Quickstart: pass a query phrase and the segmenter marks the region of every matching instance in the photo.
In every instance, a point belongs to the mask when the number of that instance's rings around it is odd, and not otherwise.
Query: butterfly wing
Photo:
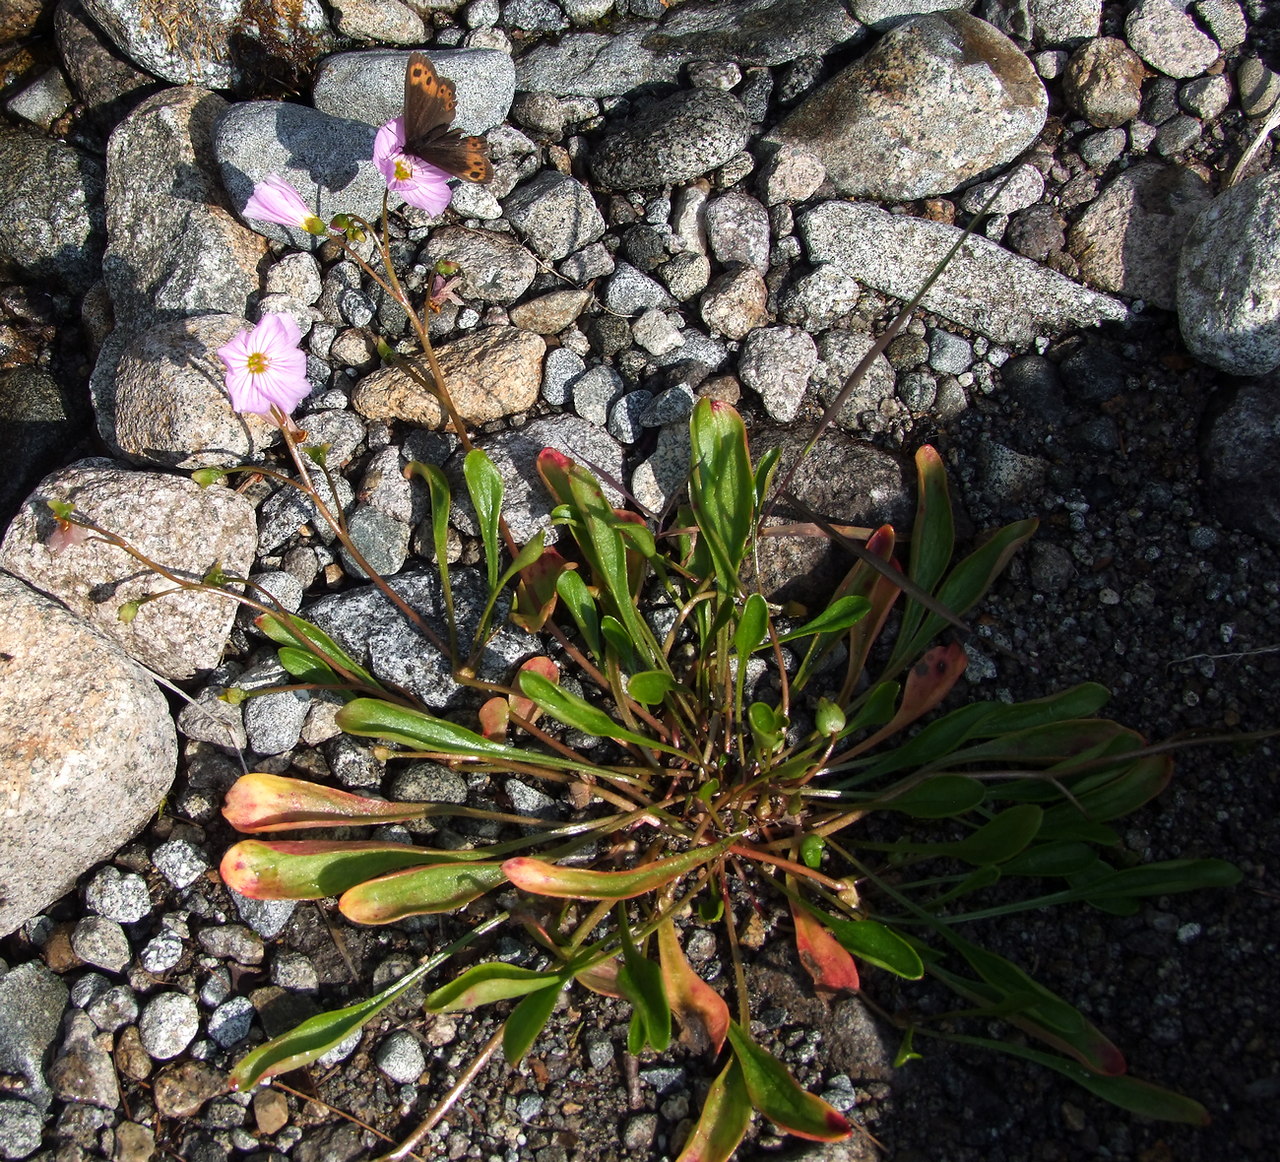
[[[440,77],[426,54],[415,52],[410,55],[405,77],[404,105],[403,120],[407,152],[417,152],[409,147],[434,131],[448,128],[456,114],[456,93],[453,83]]]
[[[487,156],[487,143],[480,137],[466,136],[450,127],[456,112],[456,91],[452,82],[439,76],[431,62],[424,54],[415,52],[410,56],[405,78],[405,94],[403,120],[405,135],[404,151],[453,175],[472,182],[484,182],[492,177],[492,167]]]

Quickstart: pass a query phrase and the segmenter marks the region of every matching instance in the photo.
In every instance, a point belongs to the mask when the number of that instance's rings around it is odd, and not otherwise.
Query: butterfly
[[[431,62],[423,53],[411,53],[406,70],[403,119],[405,141],[402,151],[455,176],[471,182],[487,182],[494,174],[487,154],[487,142],[478,136],[466,136],[451,126],[456,110],[456,91],[452,82],[439,76]]]

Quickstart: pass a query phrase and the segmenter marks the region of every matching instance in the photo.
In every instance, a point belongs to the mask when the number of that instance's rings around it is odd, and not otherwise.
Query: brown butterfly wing
[[[407,152],[416,152],[407,147],[435,130],[448,128],[456,114],[456,98],[454,85],[448,80],[440,78],[428,57],[415,51],[410,56],[405,76],[404,106],[403,119]]]
[[[412,53],[409,59],[405,80],[405,98],[403,119],[405,134],[404,152],[415,156],[453,175],[472,182],[484,182],[492,177],[492,167],[487,156],[487,144],[482,138],[464,135],[450,127],[456,111],[456,93],[453,83],[439,76],[428,58],[423,53]]]

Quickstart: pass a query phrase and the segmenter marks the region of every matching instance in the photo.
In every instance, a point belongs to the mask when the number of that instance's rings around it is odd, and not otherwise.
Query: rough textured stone
[[[177,762],[176,738],[165,701],[149,678],[110,641],[55,604],[8,575],[0,573],[0,650],[8,659],[0,673],[0,734],[7,742],[0,760],[0,782],[6,789],[0,808],[0,879],[6,886],[0,906],[0,935],[8,933],[71,888],[80,874],[118,849],[147,821],[168,789]],[[29,858],[33,850],[42,853],[37,864]]]
[[[1007,163],[1032,141],[1044,126],[1049,100],[1028,58],[1003,33],[961,11],[915,18],[895,27],[873,48],[806,101],[771,133],[769,138],[810,151],[821,161],[839,193],[878,199],[911,199],[948,193],[968,179]]]
[[[537,400],[546,345],[540,336],[508,326],[483,327],[437,348],[436,353],[458,413],[471,423],[482,423],[528,409]],[[368,419],[400,419],[431,428],[442,426],[445,416],[435,395],[402,370],[388,366],[360,381],[352,397],[353,406]],[[431,373],[424,356],[417,361],[429,382]]]

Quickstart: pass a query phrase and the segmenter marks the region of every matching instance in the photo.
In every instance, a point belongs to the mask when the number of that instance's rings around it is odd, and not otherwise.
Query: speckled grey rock
[[[961,11],[913,18],[890,31],[869,51],[811,96],[770,133],[768,139],[810,150],[822,163],[839,192],[856,197],[902,200],[948,193],[967,180],[1007,163],[1035,138],[1045,123],[1049,99],[1030,61],[997,29]]]
[[[1199,359],[1234,375],[1265,374],[1280,365],[1280,172],[1274,171],[1232,186],[1203,210],[1187,234],[1180,255],[1177,278],[1177,307],[1181,331],[1190,351]]]
[[[1219,517],[1230,528],[1244,528],[1280,546],[1280,491],[1274,466],[1280,453],[1280,426],[1276,418],[1276,401],[1280,386],[1274,374],[1265,379],[1244,384],[1207,428],[1201,450],[1208,500]]]
[[[1218,46],[1211,38],[1198,29],[1184,2],[1176,3],[1172,0],[1138,0],[1126,18],[1125,32],[1129,45],[1153,68],[1170,76],[1184,78],[1196,76],[1205,71],[1218,57]]]
[[[293,185],[305,204],[325,222],[339,212],[355,213],[374,221],[378,215],[387,185],[371,160],[375,129],[366,123],[333,116],[294,102],[248,101],[233,104],[218,118],[210,144],[231,207],[240,214],[257,182],[275,173]],[[303,249],[317,248],[323,240],[295,227],[286,227],[248,219],[255,233]]]
[[[636,467],[631,477],[630,486],[632,494],[639,503],[654,512],[662,512],[675,495],[681,491],[687,482],[690,469],[690,444],[687,424],[672,424],[659,430],[657,446],[652,454]]]
[[[321,598],[304,608],[304,614],[337,640],[379,678],[405,688],[431,708],[442,709],[460,693],[447,656],[408,625],[403,615],[371,584]],[[447,638],[439,576],[435,571],[407,571],[387,581],[391,588],[422,616],[443,643]],[[487,596],[487,588],[475,569],[457,568],[450,571],[461,641],[470,641]],[[503,681],[527,647],[527,637],[506,627],[494,635],[479,658],[479,674],[488,680]],[[501,626],[506,614],[501,608],[494,621]]]
[[[405,562],[408,553],[410,534],[410,525],[368,505],[357,505],[348,518],[348,533],[353,543],[373,572],[380,576],[391,576],[398,572]],[[359,579],[366,579],[368,575],[344,544],[340,551],[344,566],[350,575]]]
[[[23,1101],[39,1112],[47,1110],[52,1096],[43,1073],[43,1059],[57,1035],[68,993],[65,983],[41,962],[37,960],[18,965],[0,975],[0,1071],[23,1079]]]
[[[601,184],[617,189],[645,188],[685,181],[713,171],[743,149],[747,141],[749,127],[746,113],[740,101],[730,94],[707,90],[680,92],[651,107],[621,129],[608,136],[590,156],[593,173]]]
[[[644,46],[681,59],[735,62],[742,66],[771,66],[784,64],[801,57],[822,57],[837,45],[855,43],[867,35],[859,20],[851,18],[841,0],[742,0],[730,6],[691,4],[673,8],[657,30],[646,37]]]
[[[662,285],[626,262],[619,262],[605,289],[605,304],[609,310],[624,316],[638,315],[647,310],[670,305],[671,301]]]
[[[559,96],[611,97],[654,82],[669,83],[676,81],[682,63],[677,57],[666,57],[643,46],[648,28],[632,28],[611,35],[593,32],[571,32],[554,43],[543,41],[517,61],[515,88],[520,91],[544,92]]]
[[[185,839],[174,838],[164,842],[152,852],[152,862],[173,887],[180,890],[191,885],[210,867],[209,862],[201,850]]]
[[[739,361],[739,374],[743,384],[760,394],[765,409],[772,418],[780,422],[788,422],[795,418],[805,395],[811,373],[817,363],[817,349],[812,337],[806,332],[790,325],[755,329],[745,339]]]
[[[69,890],[79,875],[112,854],[144,825],[170,786],[178,754],[169,708],[149,677],[104,635],[8,574],[0,574],[0,649],[7,659],[0,675],[0,735],[9,741],[0,757],[0,780],[6,786],[9,806],[0,822],[0,881],[6,885],[0,907],[0,934],[7,934]],[[70,731],[80,740],[74,748],[66,746]]]
[[[0,256],[16,266],[26,277],[42,282],[47,280],[81,294],[99,277],[106,238],[102,206],[104,175],[100,161],[43,134],[17,129],[6,123],[0,126]]]
[[[249,998],[245,996],[234,996],[218,1006],[210,1015],[207,1022],[208,1035],[223,1048],[229,1048],[244,1040],[248,1035],[255,1016],[255,1010]]]
[[[393,1081],[405,1085],[416,1083],[425,1068],[425,1056],[420,1041],[407,1030],[397,1030],[382,1041],[375,1052],[375,1060],[381,1072]]]
[[[717,262],[726,267],[739,263],[750,265],[763,274],[769,267],[770,229],[768,214],[763,205],[748,194],[738,191],[733,191],[709,202],[706,207],[705,216],[708,241]]]
[[[203,489],[187,478],[125,470],[107,460],[84,460],[48,477],[12,522],[0,551],[0,565],[57,598],[143,664],[177,681],[217,665],[234,617],[235,603],[215,594],[186,591],[148,602],[127,625],[116,616],[120,604],[172,586],[165,578],[143,569],[122,550],[94,538],[56,554],[45,542],[53,526],[42,498],[70,499],[82,515],[121,536],[146,555],[182,575],[201,578],[216,561],[231,575],[248,572],[256,545],[253,510],[246,498],[219,484]],[[112,586],[109,601],[95,600],[102,586]]]
[[[0,1100],[0,1157],[7,1159],[24,1159],[39,1149],[41,1143],[43,1119],[34,1106],[24,1100]]]
[[[138,1027],[143,1047],[153,1059],[168,1060],[183,1052],[199,1031],[199,1014],[195,1000],[183,992],[166,991],[154,995],[146,1004],[139,1019]]]
[[[617,371],[607,364],[599,364],[590,368],[575,379],[572,385],[573,406],[576,413],[585,420],[598,427],[604,427],[611,407],[624,390],[624,381]]]
[[[96,914],[121,923],[131,923],[142,919],[151,913],[152,906],[145,880],[139,875],[132,873],[123,873],[113,865],[106,865],[91,877],[85,889],[85,904]]]
[[[924,297],[923,306],[1001,343],[1027,344],[1038,334],[1057,333],[1106,320],[1125,320],[1126,306],[981,238],[971,237],[955,260]],[[960,233],[957,228],[914,218],[898,217],[863,203],[827,202],[800,216],[797,225],[812,261],[831,264],[860,281],[904,300],[911,298],[926,275],[939,262]]]
[[[544,170],[515,189],[504,201],[503,208],[506,217],[540,257],[550,261],[559,260],[599,239],[605,231],[604,220],[587,187],[575,179],[552,170]]]
[[[371,49],[333,54],[322,61],[312,87],[312,101],[316,110],[335,118],[350,119],[376,128],[402,113],[405,71],[409,57],[407,51]],[[510,53],[488,48],[467,48],[448,50],[429,49],[426,53],[440,75],[455,85],[456,109],[453,126],[469,134],[481,134],[501,124],[511,106],[515,87],[515,70]]]
[[[167,89],[143,101],[112,133],[107,150],[106,220],[109,240],[102,269],[111,297],[117,325],[132,333],[159,321],[212,311],[245,317],[251,297],[260,291],[259,265],[266,253],[265,240],[233,218],[215,160],[214,123],[229,106],[221,97],[198,88]],[[298,108],[273,103],[275,108]]]
[[[129,962],[131,951],[127,937],[119,923],[99,916],[86,916],[79,920],[72,931],[71,940],[72,949],[80,959],[87,963],[113,973],[121,973]]]
[[[100,430],[126,458],[139,465],[192,470],[208,467],[231,467],[260,457],[265,448],[279,441],[279,431],[263,416],[234,412],[224,386],[225,368],[216,353],[220,347],[251,326],[241,315],[209,314],[160,322],[136,335],[121,356],[109,385],[99,378],[95,383]]]
[[[315,0],[303,0],[283,6],[262,9],[243,0],[191,0],[150,9],[131,0],[82,0],[84,8],[120,51],[144,69],[176,85],[201,84],[225,89],[241,83],[250,64],[246,63],[247,42],[260,41],[257,50],[298,39],[314,44],[321,52],[330,35],[323,7]]]
[[[548,403],[559,406],[563,406],[570,402],[572,394],[570,384],[587,369],[581,355],[566,347],[557,347],[549,351],[544,362],[541,390],[542,398]]]
[[[1102,0],[980,0],[973,13],[988,21],[1008,35],[1043,46],[1073,44],[1098,35],[1102,9]],[[888,0],[889,3],[910,4],[914,0]],[[855,0],[855,7],[864,0]]]
[[[1069,232],[1068,247],[1079,263],[1081,280],[1098,289],[1141,299],[1167,310],[1175,309],[1177,256],[1191,224],[1212,198],[1210,188],[1201,176],[1189,168],[1142,162],[1117,176],[1087,208]]]
[[[506,490],[506,516],[516,540],[523,544],[539,529],[546,529],[548,543],[554,542],[560,531],[549,524],[551,500],[535,468],[536,457],[544,447],[552,447],[585,466],[596,465],[615,479],[623,478],[623,453],[621,447],[602,427],[574,416],[558,415],[535,420],[519,430],[503,433],[477,442],[490,456],[502,476]],[[604,493],[615,504],[622,504],[621,494],[605,482]],[[467,514],[460,512],[456,515],[461,522]]]

